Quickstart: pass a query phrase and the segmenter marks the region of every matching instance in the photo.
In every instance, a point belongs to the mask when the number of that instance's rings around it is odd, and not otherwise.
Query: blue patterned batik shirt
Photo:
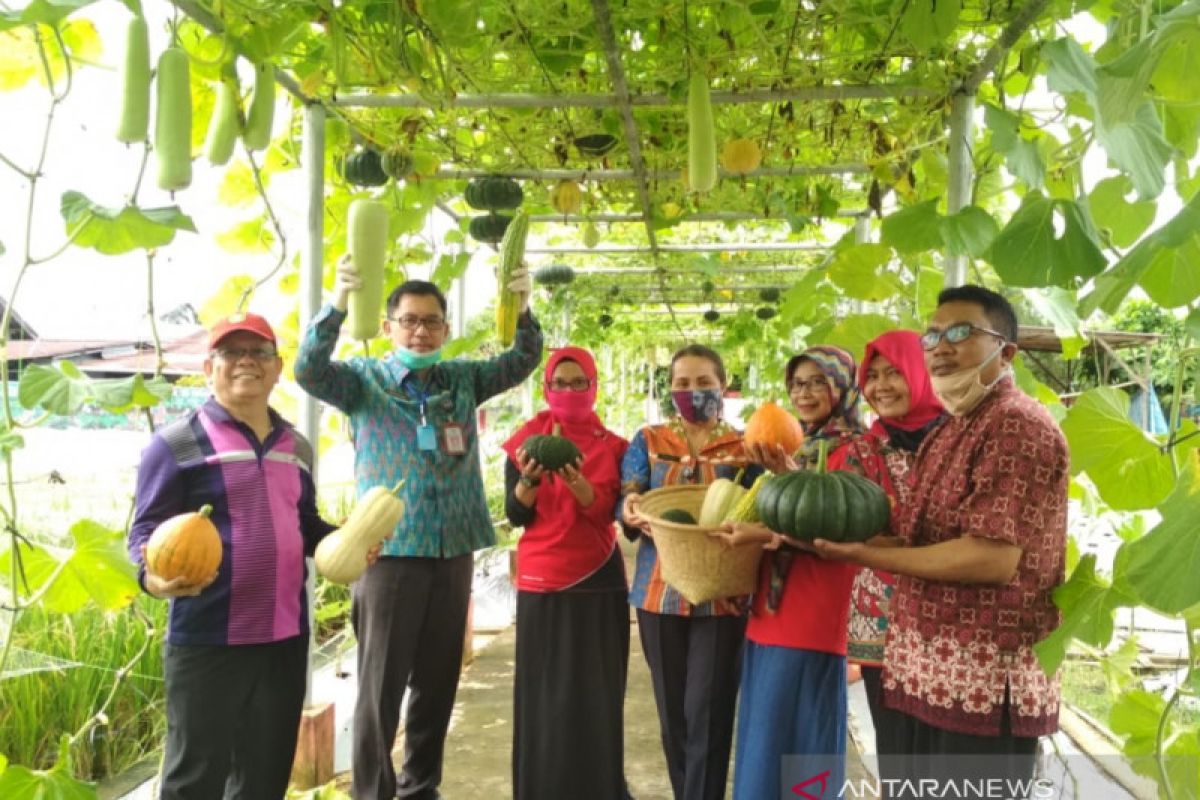
[[[521,383],[538,365],[544,343],[540,327],[530,314],[521,315],[513,348],[495,358],[480,361],[452,360],[436,364],[429,372],[427,386],[393,355],[382,358],[354,358],[344,361],[330,360],[345,314],[328,305],[321,310],[304,334],[295,365],[295,380],[305,391],[343,411],[349,417],[355,449],[355,474],[359,496],[374,486],[392,487],[403,478],[405,482],[400,494],[406,506],[405,515],[381,550],[384,556],[453,558],[496,543],[487,507],[480,465],[476,408],[489,398]],[[417,440],[422,394],[425,398],[427,422],[440,432],[447,423],[462,425],[465,454],[448,455],[441,445],[434,451],[419,450]]]

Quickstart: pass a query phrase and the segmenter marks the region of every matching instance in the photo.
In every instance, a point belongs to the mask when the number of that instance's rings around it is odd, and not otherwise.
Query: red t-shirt
[[[773,612],[766,610],[772,554],[764,558],[746,635],[754,643],[846,655],[848,634],[850,593],[859,567],[845,562],[827,561],[806,552],[798,552],[793,555],[778,606]],[[849,447],[844,445],[833,450],[828,456],[827,469],[832,470],[845,469]]]

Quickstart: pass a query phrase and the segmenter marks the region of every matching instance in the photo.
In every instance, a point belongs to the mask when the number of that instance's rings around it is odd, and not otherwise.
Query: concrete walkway
[[[464,674],[459,688],[452,728],[448,737],[442,791],[447,800],[464,800],[468,798],[511,798],[512,693],[515,629],[510,627],[490,642],[476,657]],[[625,707],[625,750],[626,776],[633,796],[639,800],[671,800],[672,796],[663,755],[649,672],[642,654],[635,624],[632,634],[629,677]],[[851,752],[847,774],[853,779],[867,776],[856,752]]]

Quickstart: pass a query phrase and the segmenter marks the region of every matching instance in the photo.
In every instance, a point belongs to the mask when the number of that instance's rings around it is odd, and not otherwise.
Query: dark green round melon
[[[546,469],[550,471],[555,471],[575,462],[583,456],[575,444],[565,437],[549,435],[536,435],[527,439],[522,446],[528,455]]]

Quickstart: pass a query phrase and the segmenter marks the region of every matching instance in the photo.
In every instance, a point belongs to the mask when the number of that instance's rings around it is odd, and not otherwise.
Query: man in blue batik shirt
[[[394,797],[434,800],[439,797],[444,745],[458,682],[473,567],[472,552],[496,543],[484,492],[478,449],[476,409],[485,400],[523,382],[540,362],[543,340],[540,327],[527,309],[531,285],[526,268],[517,269],[508,288],[521,294],[521,310],[514,347],[499,356],[485,361],[441,360],[441,349],[447,336],[446,299],[435,284],[409,280],[390,292],[382,329],[395,347],[387,357],[331,361],[351,291],[361,288],[361,279],[349,259],[339,263],[333,303],[321,310],[303,336],[295,367],[296,382],[310,394],[342,410],[349,417],[355,449],[355,473],[359,495],[376,485],[393,486],[402,478],[406,514],[382,548],[382,557],[352,587],[352,621],[358,641],[358,689],[352,747],[353,796],[359,800],[390,800]],[[410,690],[405,719],[405,759],[399,778],[390,759],[406,687]]]

